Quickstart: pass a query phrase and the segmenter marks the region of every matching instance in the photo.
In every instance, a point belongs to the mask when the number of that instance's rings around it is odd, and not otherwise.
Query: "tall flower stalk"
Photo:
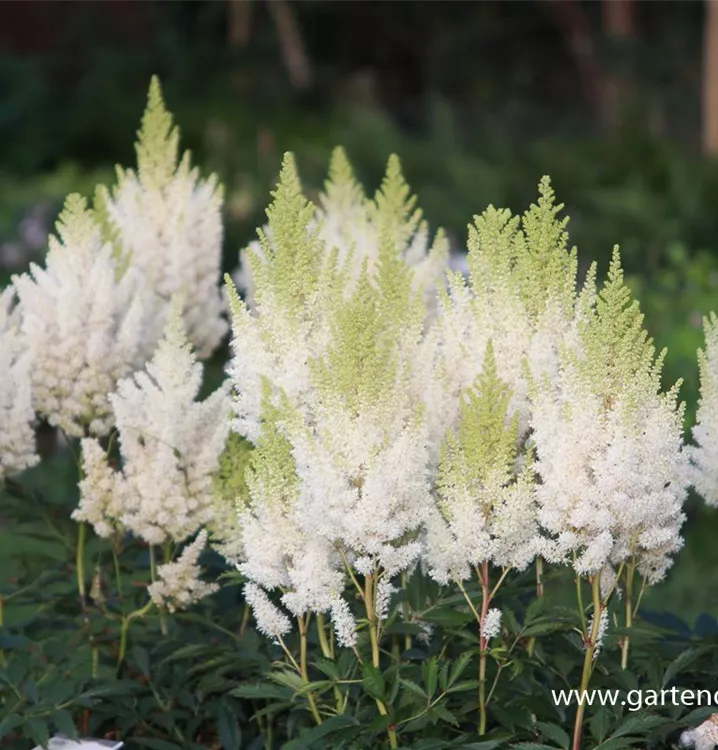
[[[619,254],[615,248],[606,281],[598,294],[592,288],[592,273],[580,299],[576,339],[564,349],[558,378],[534,390],[532,425],[537,458],[535,467],[542,480],[537,489],[540,522],[547,534],[542,553],[550,562],[561,562],[571,556],[580,595],[581,577],[591,583],[593,605],[592,626],[584,631],[586,654],[580,687],[586,688],[605,624],[605,606],[626,569],[631,583],[636,572],[650,584],[661,580],[683,542],[680,534],[688,473],[682,433],[683,405],[677,402],[678,384],[664,394],[660,386],[661,369],[665,351],[656,358],[654,346],[643,328],[643,315],[624,283]],[[583,706],[578,706],[573,747],[579,749]],[[635,606],[627,601],[627,627],[632,625]],[[623,639],[623,662],[628,658],[628,634]],[[607,593],[601,596],[601,578],[609,582]]]

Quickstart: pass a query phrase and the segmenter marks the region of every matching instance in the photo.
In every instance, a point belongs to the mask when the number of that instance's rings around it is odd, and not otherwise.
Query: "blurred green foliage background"
[[[285,150],[294,150],[308,188],[320,189],[332,147],[343,143],[369,191],[378,185],[387,156],[396,151],[429,221],[447,228],[455,253],[463,250],[467,223],[490,203],[521,211],[535,198],[539,177],[549,174],[571,220],[569,228],[584,269],[595,258],[604,272],[614,243],[621,245],[625,266],[658,347],[667,346],[666,384],[682,378],[688,430],[694,420],[698,382],[695,352],[702,342],[701,318],[718,305],[718,161],[702,152],[704,2],[637,3],[632,0],[500,2],[361,2],[228,0],[185,3],[113,0],[101,3],[58,2],[0,3],[0,272],[3,281],[44,256],[47,234],[67,192],[91,193],[96,182],[111,181],[114,163],[134,164],[133,143],[151,74],[158,73],[182,133],[182,140],[204,172],[217,171],[226,187],[225,271],[236,268],[239,250],[255,235]],[[645,607],[676,612],[690,623],[702,610],[718,614],[718,516],[693,497],[688,504],[687,545],[666,583],[647,594]],[[610,16],[621,4],[624,21]]]

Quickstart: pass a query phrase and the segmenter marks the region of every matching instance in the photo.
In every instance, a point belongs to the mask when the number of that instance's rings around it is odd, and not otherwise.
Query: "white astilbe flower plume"
[[[422,291],[429,316],[435,312],[437,297],[437,285],[443,280],[448,264],[448,242],[443,232],[439,230],[430,246],[428,223],[422,219],[422,211],[416,207],[416,197],[412,196],[402,174],[399,160],[394,154],[389,159],[383,181],[373,200],[368,198],[356,179],[344,149],[338,146],[333,152],[324,191],[307,227],[308,232],[317,232],[328,254],[335,252],[337,265],[348,273],[354,284],[361,274],[363,264],[367,262],[369,271],[373,272],[379,260],[382,233],[388,232],[405,262],[413,271],[413,287]],[[255,282],[254,267],[267,261],[267,255],[262,243],[254,242],[242,253],[241,267],[234,275],[234,279],[250,309],[255,303]],[[265,241],[273,246],[274,240],[270,226],[264,229]]]
[[[231,289],[234,356],[230,372],[236,394],[234,430],[257,444],[248,478],[249,501],[238,509],[243,546],[239,570],[265,590],[283,588],[282,602],[296,617],[307,611],[332,611],[339,638],[346,644],[354,641],[351,613],[339,602],[346,584],[345,564],[352,565],[360,575],[372,576],[380,572],[388,580],[415,563],[421,551],[420,528],[430,506],[424,409],[411,387],[415,364],[420,358],[426,306],[398,240],[398,221],[388,221],[405,203],[399,180],[387,195],[379,257],[373,267],[365,257],[357,276],[312,226],[316,210],[303,196],[292,157],[287,156],[269,214],[269,231],[261,232],[263,259],[254,258],[255,299],[251,312]]]
[[[543,550],[547,560],[558,562],[573,553],[575,572],[589,577],[600,573],[603,569],[633,559],[648,583],[660,580],[671,563],[671,555],[681,547],[682,504],[686,495],[687,457],[682,447],[683,404],[677,405],[677,385],[667,393],[661,393],[660,376],[663,354],[655,360],[655,350],[642,327],[643,317],[624,284],[619,256],[616,248],[605,285],[579,322],[577,344],[565,351],[558,377],[534,391],[532,422],[537,456],[535,468],[542,481],[538,486],[539,520],[550,536]]]
[[[690,482],[710,506],[718,506],[718,317],[713,313],[704,319],[705,349],[698,352],[698,361],[700,373],[700,396],[696,418],[696,424],[692,432],[696,445],[686,447],[691,461]]]
[[[369,200],[355,177],[344,149],[336,148],[333,153],[324,193],[320,197],[317,215],[320,233],[328,249],[337,251],[339,267],[349,267],[352,279],[358,279],[365,261],[371,274],[380,261],[382,239],[386,232],[406,264],[412,269],[412,284],[414,289],[421,291],[429,311],[435,311],[438,288],[448,266],[448,243],[443,232],[439,230],[430,246],[428,223],[422,219],[422,212],[404,179],[398,157],[394,154],[389,158],[383,181],[373,200]]]
[[[501,624],[502,614],[501,610],[494,608],[490,608],[487,612],[481,624],[481,636],[487,641],[500,635],[501,633]]]
[[[118,169],[118,184],[110,191],[98,190],[98,201],[109,231],[129,266],[139,272],[152,304],[151,332],[159,338],[173,297],[178,294],[183,298],[182,319],[190,341],[201,359],[209,357],[228,329],[223,317],[224,305],[220,289],[223,230],[221,214],[222,193],[215,176],[201,180],[196,169],[190,168],[190,154],[186,151],[178,164],[179,134],[164,104],[158,79],[153,77],[150,87],[147,106],[138,135],[137,152],[137,171]]]
[[[556,218],[564,205],[556,205],[549,179],[544,177],[539,186],[539,200],[521,217],[491,206],[469,227],[468,281],[458,272],[448,274],[448,290],[440,294],[438,320],[431,334],[435,350],[427,365],[433,369],[432,386],[424,396],[428,402],[432,444],[438,447],[447,429],[454,429],[458,419],[462,395],[473,386],[482,370],[483,358],[488,341],[492,341],[498,376],[511,390],[510,415],[518,414],[520,437],[529,430],[530,408],[528,400],[529,378],[553,378],[557,374],[561,347],[574,333],[577,260],[575,248],[568,251],[567,219]]]
[[[246,472],[247,498],[237,498],[237,532],[240,538],[238,569],[249,579],[266,591],[282,589],[282,604],[297,617],[309,611],[324,612],[335,608],[344,587],[344,575],[339,571],[341,560],[325,539],[302,527],[297,521],[295,504],[300,491],[290,444],[280,429],[281,413],[270,404],[268,383],[265,388],[262,428]],[[264,600],[259,598],[260,606],[264,606]]]
[[[138,290],[137,274],[130,269],[123,273],[118,267],[111,244],[105,242],[95,212],[88,209],[85,200],[78,195],[70,195],[57,224],[58,237],[50,237],[45,269],[32,263],[29,273],[14,277],[13,281],[20,302],[21,330],[27,354],[32,363],[30,374],[34,409],[69,435],[82,436],[87,433],[104,436],[112,426],[112,409],[107,397],[115,388],[117,381],[144,363],[147,349],[145,330],[145,302]]]
[[[254,583],[248,582],[244,587],[244,596],[246,601],[252,608],[258,631],[271,638],[276,639],[292,630],[289,618],[276,607],[271,601],[264,590]]]
[[[608,607],[602,607],[596,636],[596,640],[594,644],[593,659],[597,658],[602,647],[603,642],[609,623]],[[594,620],[595,615],[592,614],[587,625],[587,632],[592,634],[593,630]]]
[[[211,520],[213,507],[212,478],[219,468],[219,458],[227,439],[229,406],[228,388],[224,385],[202,402],[195,401],[202,382],[202,366],[196,359],[183,331],[178,305],[173,305],[165,333],[154,357],[144,370],[119,382],[117,393],[110,395],[122,456],[122,470],[110,473],[97,443],[90,439],[81,441],[85,463],[85,476],[80,485],[81,495],[80,505],[73,515],[76,520],[93,522],[98,533],[105,535],[118,524],[152,544],[160,544],[168,540],[181,542]]]
[[[34,417],[31,395],[31,361],[28,355],[24,340],[19,331],[19,311],[15,304],[15,291],[13,287],[7,287],[0,295],[0,369],[3,374],[0,383],[0,482],[9,474],[16,473],[37,463],[38,457],[35,452],[35,436],[32,424]]]
[[[497,376],[493,347],[489,341],[482,370],[475,387],[469,390],[462,404],[457,434],[449,433],[442,451],[437,480],[438,510],[432,514],[426,526],[426,561],[431,576],[441,583],[470,578],[474,568],[486,562],[502,567],[525,568],[536,556],[539,546],[533,473],[529,464],[516,472],[518,415],[508,416],[511,393]]]
[[[172,613],[178,610],[183,610],[204,597],[213,593],[220,588],[217,584],[205,582],[200,579],[199,557],[207,542],[207,533],[204,529],[198,535],[194,542],[186,546],[176,561],[160,565],[157,570],[158,579],[148,587],[148,592],[152,601],[159,607],[166,609]]]

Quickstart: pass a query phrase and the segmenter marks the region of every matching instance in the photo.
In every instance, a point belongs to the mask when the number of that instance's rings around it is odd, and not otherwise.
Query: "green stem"
[[[152,583],[155,583],[157,579],[157,568],[155,546],[151,544],[149,545],[150,563],[150,571]],[[166,617],[163,611],[160,614],[160,622],[161,632],[163,636],[167,636],[168,632]]]
[[[141,617],[148,613],[154,603],[150,600],[140,609],[134,611],[125,617],[122,618],[120,644],[118,657],[117,668],[119,670],[125,658],[126,654],[127,643],[129,627],[132,621],[137,618]]]
[[[83,611],[85,607],[86,597],[85,571],[84,566],[84,551],[87,534],[87,524],[84,522],[80,522],[79,526],[77,547],[76,552],[76,569],[78,591]]]
[[[369,627],[372,656],[372,664],[376,669],[380,669],[380,653],[376,613],[375,608],[376,596],[375,575],[367,575],[365,579],[364,599]],[[390,726],[387,731],[391,748],[398,748],[397,738],[395,729]],[[387,716],[389,712],[386,706],[382,700],[377,699],[376,702],[379,713],[383,716]]]
[[[593,610],[593,619],[591,631],[586,641],[586,648],[582,676],[578,696],[578,704],[574,727],[572,750],[580,750],[583,720],[585,704],[584,705],[585,692],[588,686],[592,671],[594,654],[596,648],[601,618],[600,575],[596,574],[592,580]]]
[[[543,558],[539,556],[536,559],[536,593],[537,599],[542,598],[544,593],[543,572]],[[533,656],[536,640],[536,636],[531,636],[528,645],[528,652],[529,658]]]
[[[488,611],[491,598],[491,592],[489,586],[488,561],[484,561],[482,565],[480,578],[482,591],[482,604],[480,616],[480,647],[479,670],[479,710],[480,714],[479,727],[479,735],[482,736],[486,733],[486,677],[487,649],[488,641],[483,631],[485,621]]]
[[[251,609],[250,605],[245,602],[244,606],[242,619],[240,625],[239,632],[239,636],[241,639],[244,635],[251,615]]]
[[[324,613],[320,612],[316,614],[316,620],[317,632],[320,646],[323,656],[327,659],[332,659],[331,649],[327,638],[326,631],[325,618]]]
[[[631,628],[633,623],[633,583],[635,572],[635,561],[632,559],[626,572],[625,612],[626,619],[625,626],[628,631]],[[630,643],[630,637],[627,631],[622,640],[621,647],[621,664],[623,671],[627,668]]]
[[[327,637],[325,619],[324,613],[318,612],[316,618],[317,632],[321,650],[324,657],[328,660],[333,661],[334,657],[331,646]],[[343,700],[341,691],[335,682],[333,689],[337,711],[337,713],[342,713]]]
[[[405,593],[404,599],[402,603],[402,610],[404,622],[408,624],[410,618],[409,603],[406,597],[406,591],[408,584],[408,578],[405,570],[401,575],[401,584],[402,588]],[[413,646],[413,639],[411,633],[406,633],[404,641],[404,647],[406,651],[410,650]]]
[[[118,554],[113,543],[112,549],[114,568],[117,589],[121,612],[124,618],[125,612],[125,607],[123,595],[123,590],[121,576],[121,572]]]
[[[582,591],[581,584],[582,586],[582,578],[576,573],[576,589],[578,606],[582,627],[582,631],[585,635],[587,624],[584,609]]]
[[[307,665],[307,632],[310,616],[309,614],[298,617],[300,636],[300,674],[306,686],[309,684],[309,679]],[[317,725],[322,725],[322,720],[318,710],[315,694],[313,691],[309,691],[307,695],[311,712]]]

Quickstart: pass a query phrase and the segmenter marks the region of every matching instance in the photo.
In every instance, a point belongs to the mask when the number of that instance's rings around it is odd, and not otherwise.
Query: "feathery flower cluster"
[[[616,248],[605,285],[598,296],[590,289],[585,298],[591,300],[579,318],[576,347],[566,347],[558,375],[552,383],[545,383],[534,392],[532,423],[537,453],[536,470],[543,482],[537,487],[540,522],[550,536],[542,550],[549,561],[563,561],[568,554],[574,554],[574,567],[580,575],[598,575],[603,569],[633,559],[649,582],[659,581],[671,563],[670,556],[681,547],[682,504],[685,497],[687,478],[687,454],[682,449],[683,405],[676,402],[678,384],[666,393],[661,393],[660,376],[664,352],[656,360],[654,346],[642,327],[643,317],[625,285]]]
[[[696,445],[687,447],[691,462],[690,479],[693,486],[709,505],[718,507],[718,317],[713,313],[704,319],[705,349],[698,352],[698,360],[700,375],[700,396],[693,435]]]
[[[131,270],[121,274],[110,243],[104,241],[96,215],[79,195],[70,195],[56,225],[59,237],[50,237],[45,269],[32,264],[29,273],[14,277],[13,282],[19,299],[20,329],[29,362],[34,409],[71,436],[105,435],[112,426],[112,411],[108,398],[118,380],[143,363],[146,349],[144,305],[137,291],[137,275]]]
[[[595,660],[598,656],[601,649],[606,632],[608,628],[609,618],[607,607],[603,607],[601,610],[597,633],[592,658]],[[592,614],[587,625],[587,632],[592,634],[595,614]]]
[[[355,178],[352,167],[343,148],[337,147],[332,154],[328,178],[311,221],[307,224],[309,232],[316,232],[328,251],[336,252],[336,264],[347,271],[355,284],[366,261],[370,273],[374,272],[379,259],[383,233],[388,232],[405,263],[412,268],[414,289],[421,289],[430,314],[436,307],[436,288],[442,282],[448,263],[448,242],[443,232],[439,231],[429,246],[429,228],[402,174],[399,160],[394,154],[389,158],[383,181],[373,200],[367,197],[362,186]],[[253,266],[265,262],[267,257],[262,243],[254,242],[243,253],[242,267],[233,276],[249,308],[254,307],[255,285]],[[271,227],[264,227],[265,243],[273,241]]]
[[[201,385],[202,368],[192,351],[182,327],[179,306],[175,304],[170,313],[165,334],[152,360],[145,369],[119,382],[117,392],[109,396],[121,447],[122,467],[120,471],[113,470],[98,441],[84,438],[82,445],[85,476],[80,485],[81,495],[80,505],[73,515],[76,520],[91,522],[100,536],[107,536],[119,525],[152,544],[161,544],[167,541],[181,542],[212,519],[212,477],[217,471],[229,428],[228,419],[230,408],[227,389],[223,386],[201,402],[195,401]]]
[[[523,569],[534,559],[538,550],[538,528],[536,520],[533,470],[527,461],[517,474],[518,414],[507,416],[511,394],[497,376],[493,345],[488,341],[483,368],[475,388],[469,390],[462,404],[457,434],[450,433],[444,445],[437,478],[438,511],[431,516],[427,524],[425,557],[431,575],[441,583],[470,578],[473,566],[486,561],[499,566]]]
[[[486,614],[481,626],[481,634],[486,641],[488,641],[500,635],[501,633],[501,624],[502,614],[501,610],[494,608],[490,608]]]
[[[512,216],[508,210],[489,207],[469,228],[467,265],[469,269],[468,282],[459,271],[449,275],[448,292],[440,294],[438,318],[431,334],[435,348],[435,374],[428,398],[433,407],[429,414],[433,445],[439,446],[446,431],[456,427],[463,394],[474,385],[482,369],[487,343],[492,341],[498,376],[511,391],[510,414],[519,413],[519,437],[525,436],[529,428],[530,414],[528,395],[530,379],[552,379],[557,372],[561,347],[574,328],[577,257],[575,248],[568,251],[567,219],[556,219],[564,205],[556,205],[550,182],[545,176],[539,184],[539,200],[522,217]]]
[[[448,292],[440,294],[439,315],[428,338],[434,370],[425,395],[429,405],[430,442],[437,467],[437,509],[427,525],[427,558],[431,575],[441,582],[470,577],[472,566],[485,562],[523,570],[541,550],[542,541],[537,516],[532,452],[526,440],[531,424],[531,409],[528,397],[531,382],[554,379],[558,370],[559,353],[575,329],[576,250],[567,251],[566,219],[556,219],[563,205],[556,205],[548,177],[539,183],[540,200],[521,217],[512,217],[510,212],[489,207],[469,229],[468,282],[459,272],[449,276]]]
[[[594,266],[581,293],[576,290],[577,261],[547,177],[539,185],[540,199],[521,218],[491,207],[470,228],[467,282],[460,274],[450,275],[448,291],[439,290],[437,316],[428,315],[427,278],[417,285],[417,269],[433,267],[432,252],[415,259],[411,246],[423,231],[394,160],[375,201],[366,201],[341,151],[336,153],[319,212],[304,198],[292,159],[287,156],[259,248],[250,249],[254,298],[251,309],[232,294],[234,358],[229,372],[235,390],[236,432],[257,445],[233,533],[242,542],[230,546],[245,575],[264,590],[283,589],[282,603],[296,616],[310,610],[331,612],[344,626],[343,642],[354,643],[350,612],[342,597],[345,565],[368,577],[383,571],[379,615],[388,608],[392,576],[422,558],[432,576],[442,583],[469,578],[473,566],[484,563],[522,570],[538,555],[560,563],[573,553],[579,575],[603,574],[630,557],[649,581],[660,580],[679,546],[686,470],[676,389],[660,392],[660,363],[642,327],[642,318],[623,283],[617,253],[601,294],[596,290]]]
[[[118,169],[118,183],[111,191],[101,188],[97,197],[107,233],[128,265],[139,272],[151,308],[150,323],[157,339],[161,333],[173,297],[178,294],[183,300],[182,319],[188,336],[200,358],[208,357],[225,334],[227,325],[223,317],[224,305],[219,287],[223,230],[221,216],[222,193],[215,176],[200,181],[197,169],[190,168],[190,155],[187,151],[178,163],[179,133],[165,107],[157,78],[153,78],[150,86],[147,106],[138,135],[137,152],[137,171]]]
[[[350,253],[340,261],[339,250],[329,245],[315,225],[315,209],[303,196],[292,158],[287,156],[269,214],[269,230],[261,233],[263,259],[251,254],[256,288],[252,312],[232,294],[234,360],[230,372],[237,396],[235,430],[257,444],[248,478],[249,498],[239,509],[243,548],[240,570],[252,581],[266,589],[283,588],[282,603],[296,616],[308,611],[332,611],[341,642],[355,642],[350,610],[341,599],[345,584],[345,563],[350,563],[361,576],[381,572],[388,579],[415,562],[421,549],[418,534],[432,501],[426,470],[428,456],[424,409],[411,390],[414,363],[419,360],[426,306],[404,254],[410,233],[400,234],[400,223],[410,224],[413,204],[398,173],[386,179],[375,204],[380,243],[377,260],[361,259],[359,274],[351,270]],[[382,588],[382,607],[390,590]]]
[[[152,601],[159,607],[166,609],[172,613],[179,609],[185,609],[195,602],[219,589],[218,584],[208,583],[200,579],[199,557],[207,542],[207,532],[203,530],[192,543],[187,546],[176,561],[159,566],[157,571],[158,579],[148,587],[148,592]]]
[[[38,460],[35,450],[35,438],[32,424],[35,414],[32,406],[30,376],[30,362],[20,334],[18,309],[15,303],[15,290],[11,286],[0,293],[0,369],[3,375],[0,385],[0,482],[9,474],[18,472],[35,464]]]

